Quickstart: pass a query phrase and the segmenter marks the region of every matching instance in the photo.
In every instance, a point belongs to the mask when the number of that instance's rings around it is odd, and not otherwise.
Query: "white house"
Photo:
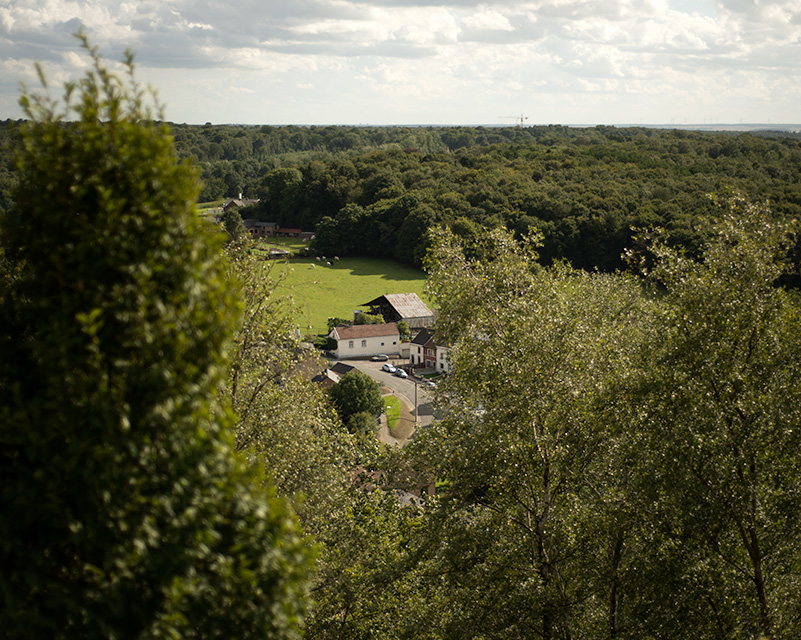
[[[367,357],[380,354],[395,355],[400,354],[400,336],[395,322],[385,324],[357,325],[352,326],[340,325],[333,328],[329,336],[337,342],[337,347],[334,351],[335,358],[352,358]]]
[[[443,341],[426,329],[422,329],[417,335],[409,344],[410,350],[410,362],[414,368],[418,368],[431,369],[441,373],[450,373],[451,369],[448,354],[448,348]]]

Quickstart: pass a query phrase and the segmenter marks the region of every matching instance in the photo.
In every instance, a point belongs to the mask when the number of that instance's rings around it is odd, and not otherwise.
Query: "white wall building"
[[[337,341],[337,348],[333,351],[336,358],[341,359],[367,357],[380,354],[395,355],[400,355],[400,336],[395,322],[386,324],[360,325],[351,326],[345,325],[334,327],[328,336]]]

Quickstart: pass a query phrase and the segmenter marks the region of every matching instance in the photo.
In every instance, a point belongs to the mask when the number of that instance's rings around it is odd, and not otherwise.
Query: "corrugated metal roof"
[[[392,306],[402,318],[416,318],[434,316],[433,312],[427,306],[419,297],[416,293],[406,293],[402,294],[386,294],[361,306],[372,306],[379,305],[382,299]]]

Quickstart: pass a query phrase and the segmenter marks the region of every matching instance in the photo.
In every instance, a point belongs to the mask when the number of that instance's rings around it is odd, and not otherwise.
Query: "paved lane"
[[[370,376],[380,384],[388,387],[396,393],[404,396],[413,407],[415,402],[415,386],[417,386],[418,414],[421,426],[429,426],[433,419],[433,406],[432,399],[427,388],[420,383],[416,384],[411,378],[405,379],[399,378],[390,373],[380,370],[384,363],[364,360],[343,360],[342,362],[354,367]]]

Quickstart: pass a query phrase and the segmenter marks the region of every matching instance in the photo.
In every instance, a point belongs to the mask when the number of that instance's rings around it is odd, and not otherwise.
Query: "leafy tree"
[[[798,429],[801,407],[797,381],[801,372],[801,355],[798,329],[801,312],[797,298],[775,284],[788,266],[784,260],[796,226],[777,220],[766,207],[735,198],[724,204],[721,215],[708,228],[709,237],[699,262],[659,242],[654,247],[657,263],[651,274],[666,289],[657,362],[647,380],[639,414],[644,421],[642,444],[641,463],[640,484],[645,505],[651,505],[649,519],[664,535],[661,547],[680,544],[694,553],[684,553],[663,590],[652,591],[656,599],[643,604],[653,618],[670,618],[678,610],[686,612],[682,624],[691,621],[698,637],[798,637],[801,606],[797,587],[801,574],[797,561],[801,539],[796,521],[801,508],[801,490],[794,480],[801,472],[801,436]],[[643,565],[664,575],[664,560],[658,555]]]
[[[360,412],[349,415],[347,422],[348,430],[352,433],[374,435],[377,429],[378,423],[375,414],[365,411]]]
[[[315,585],[315,605],[305,629],[305,638],[317,640],[343,638],[425,638],[430,628],[420,614],[428,609],[423,599],[419,573],[409,570],[408,555],[410,542],[416,535],[421,522],[421,511],[413,504],[407,507],[401,505],[392,491],[379,490],[374,474],[365,473],[358,477],[351,491],[351,500],[347,507],[328,515],[332,524],[334,544],[330,545],[325,564],[325,577]]]
[[[347,420],[350,416],[362,412],[378,415],[383,411],[383,403],[379,384],[362,371],[351,371],[343,376],[338,383],[332,386],[329,392],[335,407],[340,415]]]
[[[350,320],[346,318],[336,317],[329,317],[327,321],[328,330],[329,334],[336,326],[350,324]]]
[[[263,214],[280,223],[292,221],[292,209],[297,200],[299,194],[297,192],[302,183],[303,177],[299,169],[295,168],[276,168],[265,175],[262,181],[262,188],[259,192],[262,197],[260,208]]]
[[[467,259],[456,236],[440,232],[430,255],[431,291],[440,308],[438,329],[455,340],[450,353],[453,371],[442,387],[442,418],[419,440],[423,458],[444,482],[435,540],[440,540],[425,572],[435,576],[453,576],[445,582],[447,609],[459,615],[439,619],[444,637],[598,637],[611,615],[613,577],[617,569],[612,551],[619,540],[621,524],[606,496],[614,494],[616,475],[608,471],[615,439],[615,424],[606,422],[600,411],[620,379],[630,374],[632,353],[644,339],[646,302],[636,282],[622,277],[591,275],[564,267],[537,268],[532,244],[521,249],[507,231],[497,230],[488,234],[478,252],[487,259]]]
[[[236,243],[240,243],[248,238],[248,233],[240,214],[235,208],[230,208],[223,215],[221,219],[223,226],[231,241]]]
[[[407,321],[403,320],[399,320],[396,324],[399,334],[401,340],[411,340],[411,331]]]
[[[227,251],[230,287],[237,291],[244,308],[241,321],[235,332],[229,374],[224,390],[236,414],[235,445],[238,450],[247,452],[254,465],[263,467],[272,477],[279,494],[297,501],[296,508],[306,531],[316,532],[319,518],[325,518],[351,482],[344,474],[347,468],[355,465],[356,452],[347,434],[343,434],[340,421],[321,389],[302,378],[300,371],[303,363],[316,364],[316,355],[301,349],[292,319],[290,300],[278,294],[277,289],[283,277],[274,277],[274,263],[257,260],[243,248],[229,245]]]
[[[355,316],[354,323],[356,325],[381,324],[386,324],[383,316],[376,314],[360,313]]]
[[[17,151],[19,219],[3,221],[3,277],[0,283],[0,500],[0,565],[0,624],[6,637],[294,637],[303,611],[309,552],[285,503],[261,488],[264,478],[246,469],[230,448],[231,414],[216,399],[237,307],[223,275],[218,246],[212,245],[192,207],[199,186],[195,170],[177,161],[166,127],[153,122],[153,111],[134,79],[131,56],[125,61],[132,77],[129,85],[108,71],[95,51],[87,46],[94,65],[80,81],[67,85],[63,101],[24,91],[20,102],[30,121],[21,128]]]

